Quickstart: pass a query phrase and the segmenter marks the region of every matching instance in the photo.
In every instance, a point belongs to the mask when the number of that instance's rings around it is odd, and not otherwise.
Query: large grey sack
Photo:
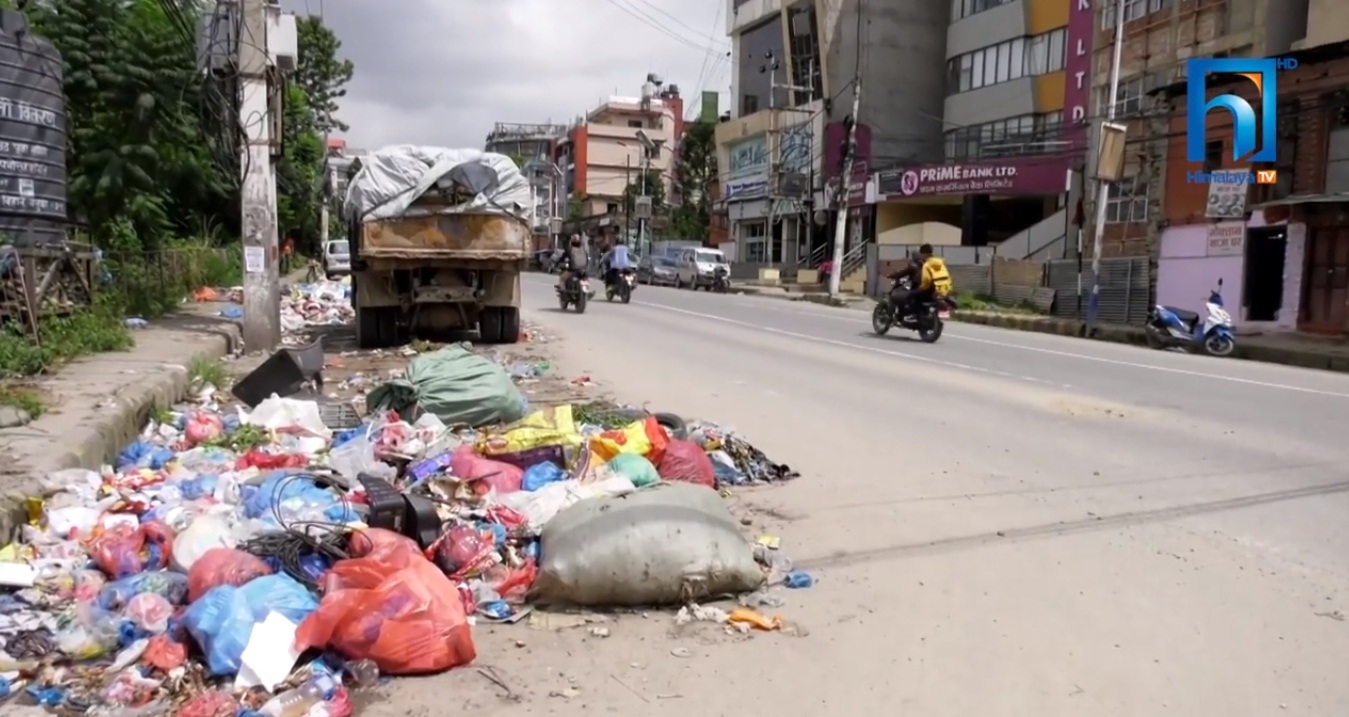
[[[590,498],[569,506],[548,522],[541,534],[542,563],[531,596],[541,604],[616,607],[682,604],[711,596],[749,592],[760,588],[766,579],[737,523],[716,490],[690,484],[659,484],[622,497]]]

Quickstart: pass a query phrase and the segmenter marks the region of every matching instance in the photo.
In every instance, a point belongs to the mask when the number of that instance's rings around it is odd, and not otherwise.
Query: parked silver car
[[[676,272],[675,261],[672,257],[664,256],[648,256],[642,258],[638,264],[637,273],[638,283],[660,286],[674,286],[676,282]]]
[[[351,259],[349,242],[345,240],[334,240],[326,243],[323,249],[323,261],[325,274],[327,278],[331,279],[351,273]]]

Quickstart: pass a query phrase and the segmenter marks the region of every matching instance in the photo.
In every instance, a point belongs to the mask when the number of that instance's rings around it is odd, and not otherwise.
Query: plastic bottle
[[[258,711],[266,717],[303,717],[316,705],[320,704],[323,700],[322,690],[315,682],[309,681],[297,688],[291,689],[276,695],[271,699]]]
[[[374,661],[369,659],[361,659],[348,662],[343,669],[355,687],[364,688],[375,686],[380,678],[380,671]]]

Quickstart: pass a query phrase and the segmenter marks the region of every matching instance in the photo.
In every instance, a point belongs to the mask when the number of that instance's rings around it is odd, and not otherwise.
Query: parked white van
[[[718,268],[724,269],[729,277],[730,267],[722,250],[701,247],[688,247],[681,249],[676,261],[675,283],[678,288],[699,288],[712,289],[714,274]]]

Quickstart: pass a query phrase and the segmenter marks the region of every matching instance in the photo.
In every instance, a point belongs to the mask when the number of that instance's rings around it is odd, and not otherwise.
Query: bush
[[[126,315],[147,318],[160,316],[176,308],[195,291],[201,287],[236,286],[242,282],[242,258],[238,249],[223,249],[200,244],[183,243],[164,250],[148,252],[107,252],[99,272],[102,293]]]
[[[105,303],[65,316],[49,316],[40,321],[40,341],[35,343],[20,324],[13,323],[0,329],[0,378],[20,378],[43,374],[72,359],[95,353],[129,350],[135,343],[121,316]]]

